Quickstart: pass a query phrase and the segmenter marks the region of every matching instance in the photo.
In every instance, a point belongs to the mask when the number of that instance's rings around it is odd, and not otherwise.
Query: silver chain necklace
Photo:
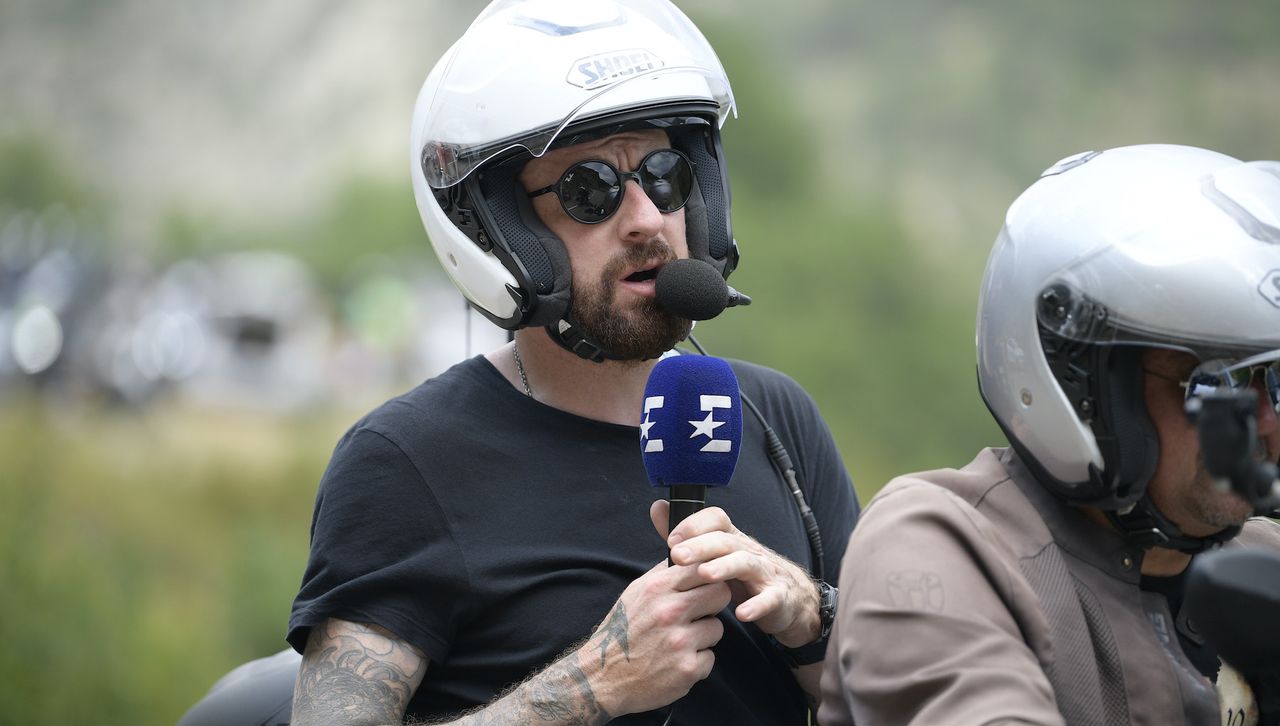
[[[513,350],[514,358],[521,381],[525,392],[528,397],[532,398],[532,393],[528,381],[526,372],[520,354],[517,343],[513,340]]]

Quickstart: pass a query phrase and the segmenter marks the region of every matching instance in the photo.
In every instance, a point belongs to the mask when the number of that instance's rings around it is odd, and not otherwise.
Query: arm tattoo
[[[616,640],[625,659],[629,662],[628,620],[624,605],[619,601],[616,607],[607,620],[600,628],[595,635],[602,636],[598,648],[600,653],[601,667],[605,667],[608,645]]]
[[[550,677],[536,682],[536,688],[531,688],[529,701],[530,707],[542,722],[563,723],[577,726],[593,723],[593,717],[599,716],[599,724],[607,721],[611,718],[598,704],[587,678],[575,661],[575,657],[571,655],[553,666],[546,675]]]
[[[607,723],[612,717],[597,701],[588,679],[579,666],[576,649],[571,651],[538,674],[518,685],[494,702],[451,723],[461,726],[506,726],[510,724],[549,723],[570,726],[588,726]]]
[[[380,630],[361,624],[331,620],[311,630],[306,654],[300,667],[293,704],[293,724],[327,723],[370,724],[400,723],[408,703],[427,666],[426,661],[406,644],[386,635]]]

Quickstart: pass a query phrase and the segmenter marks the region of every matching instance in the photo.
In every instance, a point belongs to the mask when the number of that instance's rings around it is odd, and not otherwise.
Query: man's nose
[[[624,240],[635,242],[643,242],[656,236],[661,232],[663,225],[663,215],[635,179],[628,179],[620,208],[618,212],[620,228],[619,233]]]

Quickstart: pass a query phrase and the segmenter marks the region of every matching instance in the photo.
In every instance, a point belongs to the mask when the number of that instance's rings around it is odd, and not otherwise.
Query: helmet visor
[[[721,125],[735,109],[731,88],[715,51],[689,19],[669,2],[636,0],[498,0],[483,11],[463,37],[445,54],[424,86],[415,120],[414,136],[428,186],[438,189],[452,187],[489,159],[520,149],[538,157],[553,145],[564,129],[579,122],[683,104],[698,104]]]

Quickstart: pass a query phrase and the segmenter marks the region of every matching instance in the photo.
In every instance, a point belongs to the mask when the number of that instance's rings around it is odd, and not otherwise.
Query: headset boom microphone
[[[708,356],[681,355],[662,359],[655,366],[646,383],[640,433],[643,460],[651,485],[670,488],[669,533],[682,519],[704,508],[707,487],[727,486],[736,466],[742,437],[742,416],[738,381],[729,364],[722,359]]]
[[[698,259],[687,258],[674,260],[663,266],[655,279],[655,293],[660,307],[677,316],[691,320],[706,320],[716,317],[727,307],[751,304],[750,298],[727,285],[722,275],[710,264]]]

